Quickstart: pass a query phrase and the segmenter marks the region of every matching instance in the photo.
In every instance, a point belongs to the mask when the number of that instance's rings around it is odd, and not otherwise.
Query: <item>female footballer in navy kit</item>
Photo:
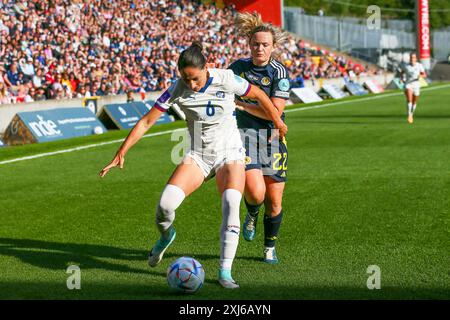
[[[246,180],[244,198],[247,209],[247,213],[243,227],[244,240],[251,241],[255,238],[258,215],[260,207],[264,204],[265,208],[264,225],[264,261],[271,264],[279,263],[275,250],[275,245],[283,216],[282,203],[283,192],[285,187],[288,153],[285,139],[271,139],[274,125],[264,110],[259,106],[257,101],[237,97],[237,104],[240,108],[236,113],[237,121],[246,150]],[[287,69],[283,64],[273,58],[276,47],[286,39],[286,34],[270,24],[264,23],[258,13],[239,13],[236,20],[236,25],[239,33],[247,38],[251,51],[251,57],[233,62],[229,67],[235,73],[261,89],[267,94],[278,111],[283,121],[285,104],[289,96],[290,83]],[[256,133],[252,138],[252,132]]]

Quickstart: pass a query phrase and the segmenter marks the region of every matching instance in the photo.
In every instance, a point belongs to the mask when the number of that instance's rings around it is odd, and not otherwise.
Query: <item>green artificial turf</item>
[[[154,223],[154,211],[161,192],[174,167],[169,157],[176,142],[167,134],[143,139],[128,153],[124,170],[113,170],[102,180],[97,174],[112,158],[119,145],[115,143],[78,151],[0,165],[0,299],[450,299],[449,257],[450,133],[450,85],[423,90],[413,125],[406,123],[404,96],[400,94],[358,98],[334,105],[325,102],[318,108],[298,111],[292,106],[286,116],[288,126],[289,170],[283,205],[284,215],[277,247],[279,265],[268,265],[262,262],[262,218],[254,242],[246,242],[241,236],[232,274],[242,288],[231,291],[223,289],[216,281],[219,254],[220,200],[214,181],[210,181],[185,200],[177,212],[175,223],[177,238],[157,268],[147,267],[147,252],[159,236]],[[202,289],[194,295],[175,294],[169,291],[166,281],[166,269],[172,261],[183,255],[193,256],[203,264],[207,278]],[[10,147],[0,150],[0,161],[126,137],[127,132],[110,132],[103,135],[21,147]],[[66,267],[75,264],[81,268],[81,290],[68,290]],[[381,268],[381,290],[369,290],[366,286],[370,264]],[[183,123],[155,126],[155,131],[172,130]],[[246,212],[241,204],[241,221]]]

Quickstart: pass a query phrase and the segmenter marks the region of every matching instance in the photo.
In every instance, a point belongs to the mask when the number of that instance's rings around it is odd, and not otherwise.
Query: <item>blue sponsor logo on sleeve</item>
[[[167,90],[158,98],[157,102],[162,103],[164,103],[168,101],[171,95],[170,94],[169,90]]]
[[[278,86],[281,91],[288,91],[290,88],[290,84],[288,79],[283,79],[279,81]]]

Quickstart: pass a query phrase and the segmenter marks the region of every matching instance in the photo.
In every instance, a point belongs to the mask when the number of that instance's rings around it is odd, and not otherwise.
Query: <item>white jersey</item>
[[[418,62],[417,62],[413,65],[409,63],[404,65],[403,65],[402,69],[406,77],[405,82],[407,84],[411,83],[415,81],[418,81],[421,73],[425,72],[424,68],[422,64]]]
[[[209,73],[209,78],[206,84],[200,91],[196,92],[192,90],[180,79],[175,83],[158,98],[154,106],[161,111],[167,111],[173,104],[177,104],[185,114],[189,132],[191,139],[191,150],[209,154],[216,154],[230,148],[242,148],[242,144],[237,126],[236,118],[234,112],[236,107],[235,102],[235,95],[244,96],[248,94],[251,86],[246,80],[234,74],[232,70],[214,69],[208,69]]]

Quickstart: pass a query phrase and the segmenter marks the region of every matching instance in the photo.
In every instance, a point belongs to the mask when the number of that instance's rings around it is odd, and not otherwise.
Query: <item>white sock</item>
[[[232,264],[237,250],[240,230],[240,203],[242,196],[240,192],[234,189],[226,189],[222,195],[222,211],[221,240],[220,269],[224,269],[231,270]]]
[[[408,115],[412,115],[413,112],[412,107],[413,109],[413,105],[410,101],[407,106],[408,108]]]
[[[412,107],[412,113],[414,113],[417,105],[415,104],[413,104]]]
[[[167,184],[164,189],[157,207],[156,214],[156,222],[158,229],[163,237],[167,239],[169,236],[169,231],[172,224],[175,218],[175,211],[181,204],[185,198],[185,194],[183,190],[175,185]]]

